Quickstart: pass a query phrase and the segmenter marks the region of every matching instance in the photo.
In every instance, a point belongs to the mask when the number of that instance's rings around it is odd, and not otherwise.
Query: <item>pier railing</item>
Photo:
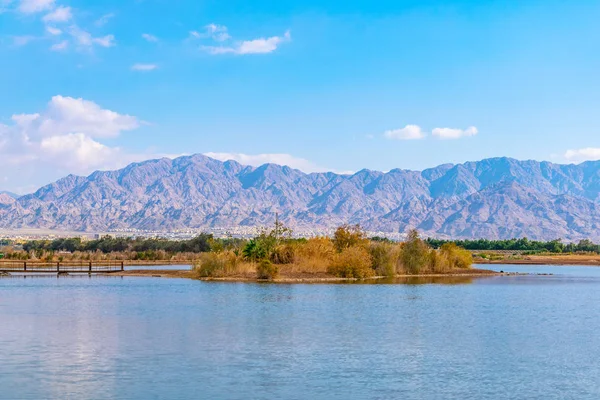
[[[120,261],[78,261],[54,262],[32,261],[0,260],[0,272],[49,273],[106,273],[124,271],[124,262]]]

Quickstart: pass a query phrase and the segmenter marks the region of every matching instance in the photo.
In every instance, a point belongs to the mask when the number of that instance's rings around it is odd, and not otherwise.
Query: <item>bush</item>
[[[471,252],[459,247],[453,243],[447,243],[442,245],[440,251],[441,255],[445,257],[448,261],[450,269],[466,269],[471,267],[473,262],[473,258]]]
[[[430,266],[431,261],[430,250],[429,246],[420,238],[418,233],[415,229],[409,232],[407,240],[403,245],[400,260],[403,267],[408,274],[416,274],[425,273]]]
[[[445,273],[452,269],[451,265],[447,257],[443,252],[434,250],[430,250],[429,259],[429,270],[434,273]]]
[[[267,257],[267,249],[261,241],[257,239],[252,239],[243,247],[242,253],[245,259],[252,261],[256,261],[263,258]]]
[[[357,246],[344,249],[341,253],[335,255],[328,268],[329,273],[336,276],[346,278],[354,278],[363,279],[371,277],[375,275],[375,272],[372,267],[372,259],[368,252],[362,247]]]
[[[239,257],[232,252],[225,252],[221,253],[202,253],[198,262],[194,265],[194,269],[200,277],[221,277],[229,275],[236,272],[239,261],[240,263]]]
[[[296,252],[297,246],[293,243],[285,243],[287,244],[280,245],[275,248],[271,256],[271,261],[276,264],[290,264],[295,262],[296,256]]]
[[[369,243],[365,233],[359,225],[342,225],[336,229],[334,234],[333,243],[338,252],[340,252],[347,248],[358,246],[365,246]]]
[[[257,270],[257,279],[270,280],[276,279],[279,275],[279,266],[273,263],[268,260],[263,260],[258,263]]]
[[[335,254],[335,249],[333,243],[330,238],[324,237],[318,237],[309,239],[302,245],[298,249],[298,256],[305,258],[309,258],[330,259]]]
[[[397,274],[396,268],[399,256],[399,247],[386,242],[379,241],[381,242],[372,242],[369,247],[369,251],[372,261],[372,269],[380,276],[393,276]]]
[[[309,272],[313,273],[318,272],[326,272],[328,267],[336,252],[332,240],[326,237],[319,237],[309,239],[304,243],[298,246],[295,257],[295,262],[303,272]]]

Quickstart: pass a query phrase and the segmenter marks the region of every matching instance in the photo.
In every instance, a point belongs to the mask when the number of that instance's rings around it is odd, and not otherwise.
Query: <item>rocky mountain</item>
[[[15,199],[19,197],[21,197],[20,196],[14,193],[7,191],[0,190],[0,195],[5,195],[9,197],[11,197]]]
[[[268,164],[258,167],[245,166],[233,161],[223,162],[201,155],[173,159],[161,159],[132,164],[118,171],[96,172],[87,177],[69,176],[43,187],[33,194],[16,198],[0,194],[0,228],[17,228],[34,227],[67,230],[102,231],[131,228],[161,230],[264,225],[273,223],[276,211],[285,223],[297,229],[334,227],[342,223],[358,223],[370,231],[403,232],[410,228],[417,228],[427,236],[462,238],[482,237],[495,238],[528,237],[532,239],[600,239],[600,162],[588,162],[578,165],[560,165],[547,162],[523,161],[507,158],[497,158],[455,165],[447,164],[422,171],[392,170],[386,173],[364,169],[350,176],[331,173],[306,173],[284,166]]]

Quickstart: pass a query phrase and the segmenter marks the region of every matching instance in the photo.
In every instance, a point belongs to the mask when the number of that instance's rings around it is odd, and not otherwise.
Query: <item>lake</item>
[[[600,399],[600,267],[566,267],[494,266],[497,270],[555,274],[551,276],[490,277],[442,283],[412,284],[293,284],[211,283],[190,280],[129,277],[0,277],[0,399],[186,399]]]

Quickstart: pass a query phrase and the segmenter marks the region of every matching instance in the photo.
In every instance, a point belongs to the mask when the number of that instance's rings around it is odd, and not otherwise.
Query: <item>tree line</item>
[[[173,240],[158,238],[138,238],[105,236],[98,239],[86,241],[79,238],[59,238],[52,240],[31,240],[22,245],[25,252],[99,252],[107,254],[117,252],[148,252],[163,251],[167,253],[200,253],[241,247],[245,247],[243,251],[248,258],[256,260],[265,257],[279,241],[284,239],[288,243],[296,241],[302,243],[307,239],[292,239],[290,230],[282,226],[278,226],[271,232],[263,233],[251,240],[230,238],[220,239],[214,238],[212,234],[203,233],[191,239],[185,240]],[[439,249],[445,244],[454,244],[459,247],[472,251],[481,250],[508,250],[534,252],[567,253],[586,252],[600,254],[600,245],[594,243],[590,240],[582,240],[576,243],[566,243],[559,239],[548,241],[540,241],[530,240],[526,238],[501,240],[478,239],[454,240],[444,240],[432,238],[428,238],[423,241],[432,248]],[[370,241],[375,242],[394,243],[387,238],[372,237]],[[0,246],[9,246],[14,244],[11,240],[1,239]]]
[[[470,250],[508,250],[534,252],[567,253],[585,252],[594,253],[600,253],[600,245],[596,244],[589,240],[582,240],[576,243],[565,243],[560,239],[549,241],[540,241],[530,240],[526,238],[502,240],[491,240],[485,239],[467,240],[444,240],[429,238],[426,241],[428,245],[434,248],[439,248],[445,244],[449,243],[453,243],[460,247]]]
[[[215,239],[209,234],[201,234],[189,240],[172,240],[156,238],[125,238],[105,236],[95,240],[83,241],[79,238],[60,238],[52,240],[35,240],[26,242],[23,246],[23,250],[27,252],[52,251],[55,252],[100,252],[104,253],[123,252],[140,252],[157,251],[161,250],[170,253],[180,253],[185,252],[198,253],[211,251]]]

